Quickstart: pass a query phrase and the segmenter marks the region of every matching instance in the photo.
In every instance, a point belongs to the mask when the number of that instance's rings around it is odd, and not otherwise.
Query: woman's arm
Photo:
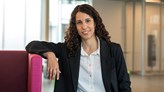
[[[57,52],[57,50],[55,51],[55,47],[57,49],[57,47],[54,43],[50,43],[43,41],[33,41],[29,43],[26,47],[26,51],[29,53],[41,55],[42,57],[47,59],[47,75],[50,80],[53,80],[56,75],[56,78],[58,81],[60,72],[58,62],[56,56],[54,52],[56,52]]]
[[[46,52],[43,54],[47,59],[47,75],[50,80],[53,80],[55,77],[56,76],[57,81],[59,79],[59,75],[61,72],[60,73],[58,62],[56,56],[53,52]]]

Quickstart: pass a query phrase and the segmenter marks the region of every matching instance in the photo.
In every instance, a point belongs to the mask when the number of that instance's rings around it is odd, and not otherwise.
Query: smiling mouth
[[[84,31],[82,32],[84,35],[89,33],[89,31]]]

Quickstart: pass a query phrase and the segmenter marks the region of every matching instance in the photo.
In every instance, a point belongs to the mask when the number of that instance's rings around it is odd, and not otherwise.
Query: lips
[[[89,31],[83,31],[83,32],[81,33],[85,35],[89,33]]]

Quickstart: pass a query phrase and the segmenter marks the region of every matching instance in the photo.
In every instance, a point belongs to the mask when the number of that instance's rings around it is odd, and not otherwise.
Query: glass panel
[[[49,6],[50,4],[49,11],[50,11],[49,14],[50,12],[49,17],[49,25],[50,23],[49,28],[50,31],[49,34],[50,32],[49,37],[50,35],[49,39],[50,41],[57,42],[61,40],[61,32],[59,30],[60,26],[59,22],[60,24],[60,20],[58,19],[61,19],[61,13],[58,12],[62,10],[59,9],[62,8],[58,5],[60,5],[59,0],[50,0]]]
[[[40,30],[41,26],[40,28],[41,22],[41,14],[40,16],[41,12],[41,0],[26,0],[26,17],[25,21],[26,25],[26,30],[25,28],[26,32],[26,42],[25,42],[26,44],[33,40],[39,40],[40,38],[40,32],[41,28]]]
[[[141,16],[141,2],[127,2],[126,5],[126,60],[128,63],[128,65],[129,69],[133,71],[133,72],[137,72],[137,73],[141,71],[141,17],[137,17],[140,16]]]
[[[25,17],[25,0],[5,0],[5,8],[4,21],[5,19],[4,27],[5,33],[4,37],[5,35],[4,42],[5,42],[4,45],[4,49],[25,49],[23,48],[24,46],[24,31],[25,25],[24,21]]]
[[[1,0],[0,3],[1,4],[0,7],[0,15],[4,15],[2,16],[0,16],[0,35],[2,35],[0,41],[4,47],[5,48],[1,48],[3,47],[1,45],[0,48],[4,49],[19,49],[24,50],[25,44],[32,40],[36,40],[40,39],[40,24],[41,16],[40,18],[41,6],[41,0],[34,0],[36,1],[30,0],[4,0],[4,3],[2,2],[3,0]],[[3,44],[2,39],[4,39],[4,43]],[[3,10],[3,5],[4,7],[4,13]],[[3,30],[4,32],[4,33],[2,32]],[[2,14],[3,13],[5,14]]]
[[[132,66],[130,67],[133,71],[134,72],[140,72],[142,68],[141,69],[141,64],[143,64],[144,62],[144,72],[147,74],[153,74],[151,73],[159,74],[159,71],[164,71],[164,10],[163,12],[164,7],[163,4],[155,3],[146,3],[145,10],[145,16],[142,16],[142,11],[141,2],[135,2],[135,4],[131,2],[127,2],[129,3],[126,3],[126,13],[127,17],[126,18],[126,39],[128,39],[128,41],[126,43],[126,59],[128,63],[131,62]],[[145,60],[141,63],[141,44],[142,38],[141,36],[143,32],[141,30],[142,23],[141,18],[144,17],[145,17],[145,32],[144,36],[145,42],[144,44],[145,48],[144,54]],[[137,17],[140,16],[142,17]]]
[[[134,70],[138,72],[138,70],[140,74],[142,68],[140,67],[142,67],[141,64],[142,60],[141,62],[141,52],[142,54],[141,49],[141,39],[142,41],[141,37],[142,39],[141,34],[142,34],[141,30],[141,26],[142,22],[141,21],[142,17],[138,17],[138,16],[142,16],[141,12],[142,14],[142,11],[141,2],[135,2],[135,12],[134,10],[135,14],[134,31],[134,46],[133,47],[134,51],[133,55],[134,53],[134,60],[133,58],[134,62]]]
[[[164,71],[164,2],[161,7],[161,16],[162,20],[161,25],[161,70]]]
[[[0,0],[0,51],[2,49],[2,45],[3,37],[3,0]]]
[[[132,59],[134,59],[132,57],[133,47],[132,49],[133,43],[133,2],[127,2],[126,5],[126,39],[128,39],[128,41],[126,41],[126,49],[125,54],[127,65],[127,66],[129,69],[130,70],[134,71],[134,68],[133,63],[134,63]]]
[[[159,54],[160,50],[160,6],[159,4],[147,3],[146,6],[146,17],[145,24],[146,22],[145,29],[145,34],[146,32],[145,37],[146,41],[145,42],[146,50],[145,48],[145,53],[148,53],[144,56],[146,57],[145,60],[146,61],[145,64],[145,71],[149,73],[150,72],[155,71],[159,71],[160,61],[160,52]]]

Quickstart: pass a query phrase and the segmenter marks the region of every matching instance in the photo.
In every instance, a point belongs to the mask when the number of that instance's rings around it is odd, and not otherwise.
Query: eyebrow
[[[91,20],[91,18],[87,18],[84,20],[89,20],[87,19]],[[79,20],[75,20],[77,21],[81,21],[80,18]]]

